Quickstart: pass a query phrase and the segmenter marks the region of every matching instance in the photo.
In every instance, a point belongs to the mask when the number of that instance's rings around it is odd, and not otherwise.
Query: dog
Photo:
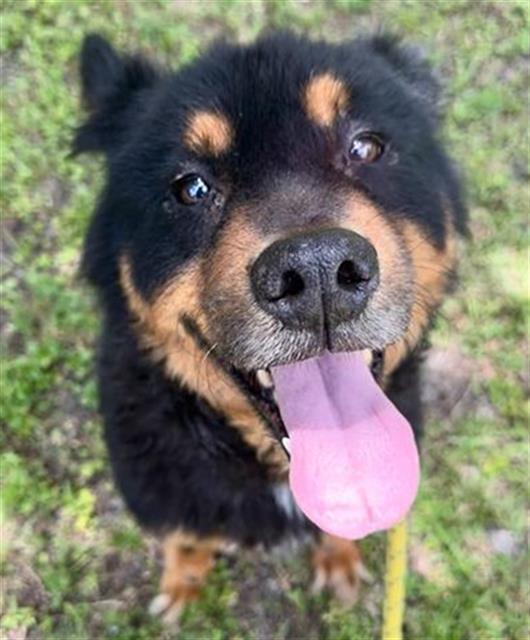
[[[340,44],[315,41],[287,32],[265,34],[250,45],[217,42],[200,57],[173,73],[138,55],[121,55],[99,34],[86,36],[80,58],[82,93],[88,116],[75,135],[74,153],[97,152],[106,158],[106,182],[86,237],[82,268],[98,294],[103,316],[98,361],[100,405],[115,482],[135,520],[160,539],[164,564],[159,592],[150,609],[169,623],[177,621],[184,606],[197,597],[217,555],[235,546],[275,545],[290,537],[311,537],[315,589],[328,589],[345,604],[353,603],[365,572],[355,540],[388,527],[405,516],[416,494],[419,472],[416,442],[421,432],[420,362],[433,317],[455,280],[457,238],[466,233],[467,216],[458,173],[440,143],[440,85],[425,60],[395,36],[381,33]]]

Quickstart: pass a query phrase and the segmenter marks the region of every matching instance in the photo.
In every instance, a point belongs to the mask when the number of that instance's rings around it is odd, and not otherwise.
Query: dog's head
[[[380,36],[340,45],[316,43],[287,34],[275,34],[248,46],[216,45],[200,59],[176,73],[159,72],[143,59],[121,57],[97,35],[86,39],[82,56],[83,96],[92,115],[77,134],[76,149],[103,151],[108,159],[108,183],[88,238],[85,261],[90,278],[113,296],[118,288],[154,351],[173,364],[173,372],[192,386],[182,347],[191,343],[204,358],[211,356],[247,386],[248,394],[274,414],[273,400],[264,400],[256,372],[331,353],[368,351],[376,375],[387,376],[419,340],[447,288],[455,262],[454,239],[466,224],[454,173],[438,141],[437,85],[424,61],[390,37]]]

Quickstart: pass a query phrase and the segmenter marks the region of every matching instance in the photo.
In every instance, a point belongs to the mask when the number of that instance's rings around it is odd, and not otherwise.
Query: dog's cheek
[[[400,275],[399,268],[403,261],[402,250],[399,237],[394,228],[379,209],[363,196],[358,194],[349,199],[347,204],[345,217],[342,225],[367,239],[376,249],[378,259],[380,279],[380,287],[385,289],[397,285],[397,279]]]
[[[371,318],[379,314],[378,322],[385,317],[387,322],[396,326],[402,324],[409,317],[412,300],[411,289],[413,280],[410,262],[403,240],[394,225],[380,209],[361,194],[356,194],[347,201],[344,215],[341,222],[342,226],[366,238],[376,250],[379,269],[379,284],[368,305]],[[379,327],[385,333],[392,333],[393,327]]]
[[[182,336],[181,319],[187,314],[199,319],[200,315],[199,297],[198,293],[201,287],[200,264],[198,260],[191,261],[175,275],[162,285],[146,300],[134,284],[133,269],[130,259],[125,253],[119,260],[120,284],[129,308],[133,315],[141,326],[145,336],[154,340],[156,344],[162,344]]]
[[[238,322],[241,326],[258,319],[260,312],[252,294],[250,280],[250,269],[256,258],[271,241],[252,226],[246,211],[242,210],[233,214],[221,233],[214,248],[210,251],[204,263],[203,273],[204,281],[201,293],[201,302],[210,323],[210,334],[222,343],[223,335],[233,335],[233,325]]]
[[[444,224],[444,241],[442,246],[437,246],[428,236],[425,232],[412,222],[404,221],[399,224],[400,232],[413,269],[413,284],[414,299],[411,311],[409,325],[405,336],[400,340],[386,349],[385,354],[384,375],[388,376],[418,344],[424,332],[428,327],[433,315],[440,305],[453,280],[457,259],[456,231],[447,215]]]
[[[173,276],[164,284],[147,300],[140,293],[134,283],[131,261],[123,254],[120,260],[120,284],[133,319],[135,331],[141,344],[149,353],[154,362],[161,362],[169,377],[178,380],[192,390],[199,390],[200,384],[198,370],[203,354],[185,329],[183,322],[184,318],[189,317],[205,332],[207,323],[200,307],[199,294],[202,284],[201,265],[198,259],[189,262],[186,267]]]
[[[272,441],[268,430],[245,396],[216,361],[218,344],[212,342],[209,350],[203,350],[186,328],[186,323],[181,321],[188,316],[193,320],[207,340],[211,340],[207,331],[211,321],[202,310],[200,295],[205,288],[200,260],[188,263],[188,267],[164,285],[147,302],[140,294],[134,284],[131,265],[126,256],[122,256],[120,263],[120,281],[128,306],[135,321],[137,334],[154,361],[161,362],[168,377],[177,381],[207,401],[212,408],[228,418],[230,424],[239,430],[244,441],[256,451],[257,458],[269,466],[272,476],[283,476],[286,469],[286,458],[280,445]]]

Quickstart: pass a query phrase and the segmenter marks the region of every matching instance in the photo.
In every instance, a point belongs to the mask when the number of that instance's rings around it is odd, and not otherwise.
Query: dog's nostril
[[[277,298],[293,297],[302,293],[306,287],[303,279],[297,271],[291,269],[286,271],[282,275],[282,284],[280,294]]]
[[[337,283],[340,288],[348,290],[356,289],[360,283],[364,282],[370,278],[368,270],[364,270],[350,260],[344,260],[339,266],[337,272]]]

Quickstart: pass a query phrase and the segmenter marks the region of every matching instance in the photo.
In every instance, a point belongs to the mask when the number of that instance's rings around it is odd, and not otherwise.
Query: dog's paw
[[[149,606],[149,614],[154,617],[159,617],[164,624],[173,628],[178,628],[178,623],[186,605],[198,598],[199,594],[199,589],[195,586],[187,586],[183,586],[172,589],[171,592],[161,592],[152,600]]]
[[[216,555],[227,543],[216,538],[200,539],[195,536],[178,531],[166,536],[162,544],[163,558],[163,570],[160,586],[160,593],[152,601],[149,608],[151,615],[159,617],[166,624],[174,628],[178,628],[178,623],[185,606],[199,597],[201,589],[209,573],[214,568]]]
[[[312,557],[314,573],[314,579],[311,591],[316,594],[326,590],[343,606],[348,608],[354,605],[358,598],[361,580],[372,582],[372,577],[363,564],[359,550],[355,543],[332,536],[326,534],[322,536],[320,543],[314,551]]]

